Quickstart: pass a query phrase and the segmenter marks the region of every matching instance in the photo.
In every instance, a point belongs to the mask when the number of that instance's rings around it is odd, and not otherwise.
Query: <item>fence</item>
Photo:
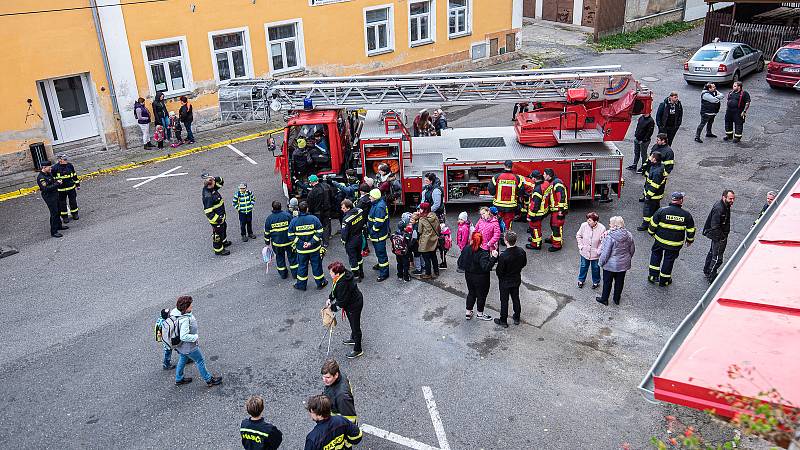
[[[800,27],[780,24],[773,24],[738,22],[734,21],[734,7],[728,7],[715,11],[711,11],[706,16],[703,44],[711,43],[715,37],[723,41],[731,41],[744,43],[762,51],[766,59],[770,59],[774,52],[787,41],[791,41],[800,37]]]

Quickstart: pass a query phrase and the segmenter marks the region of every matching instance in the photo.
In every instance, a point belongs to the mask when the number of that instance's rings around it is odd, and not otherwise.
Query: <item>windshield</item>
[[[783,48],[778,50],[773,59],[774,62],[789,64],[800,64],[800,49],[788,48]]]
[[[718,50],[709,49],[698,51],[692,58],[693,61],[723,61],[727,58],[728,51],[722,50]]]

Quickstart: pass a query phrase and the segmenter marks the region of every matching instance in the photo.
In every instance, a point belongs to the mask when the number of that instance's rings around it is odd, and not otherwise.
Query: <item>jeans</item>
[[[169,140],[171,139],[171,131],[169,127],[169,118],[170,117],[166,116],[159,119],[161,120],[157,122],[157,125],[161,125],[164,128],[165,134],[166,139]]]
[[[186,130],[187,136],[187,140],[191,142],[195,141],[194,140],[194,137],[192,129],[192,122],[184,122],[184,126]]]
[[[187,354],[179,354],[179,356],[176,371],[176,382],[180,382],[184,377],[184,369],[188,359],[193,360],[202,378],[207,382],[213,377],[207,370],[205,366],[205,361],[202,352],[198,346],[194,350]]]
[[[578,277],[578,281],[582,283],[586,281],[589,266],[591,266],[592,278],[593,284],[599,284],[601,280],[600,275],[600,269],[598,260],[589,260],[582,256],[580,258],[580,267]]]
[[[620,303],[621,294],[624,286],[624,281],[626,273],[625,271],[619,272],[615,272],[603,269],[603,286],[601,300],[603,303],[607,303],[613,286],[613,300],[616,305]]]
[[[169,368],[171,361],[172,349],[165,347],[164,350],[163,358],[163,362],[162,364],[165,369]]]

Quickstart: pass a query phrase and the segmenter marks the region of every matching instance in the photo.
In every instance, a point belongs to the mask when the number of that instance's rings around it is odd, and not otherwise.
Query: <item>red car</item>
[[[768,64],[766,78],[769,85],[773,88],[792,87],[796,89],[800,89],[800,38],[778,49],[772,59]]]

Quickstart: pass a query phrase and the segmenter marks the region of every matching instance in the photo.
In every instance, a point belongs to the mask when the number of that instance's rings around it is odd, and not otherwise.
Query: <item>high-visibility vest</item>
[[[523,181],[521,177],[509,171],[506,171],[495,176],[492,180],[495,190],[495,195],[493,201],[494,206],[502,208],[517,208],[517,197],[518,189],[521,189],[523,185]]]

